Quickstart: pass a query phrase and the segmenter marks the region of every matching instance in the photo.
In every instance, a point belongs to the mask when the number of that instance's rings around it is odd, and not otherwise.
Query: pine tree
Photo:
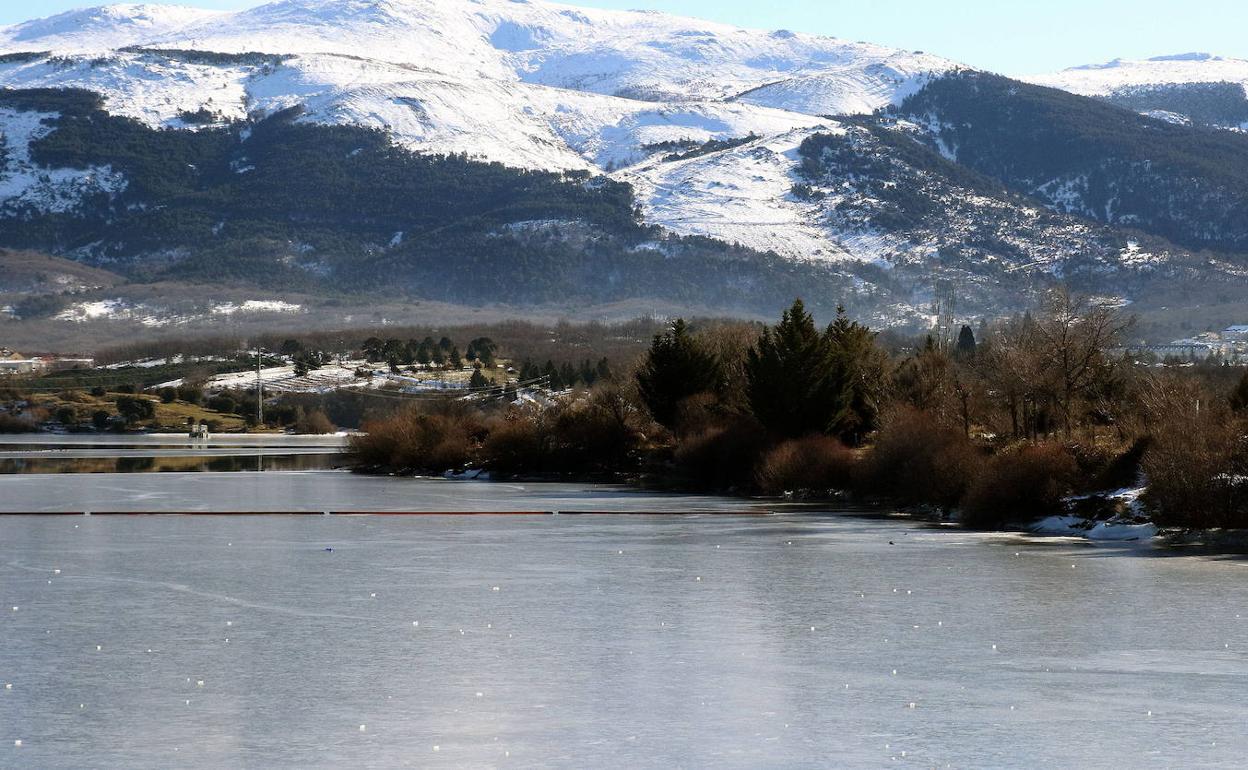
[[[449,361],[452,368],[457,370],[462,369],[463,361],[459,350],[456,346],[452,346],[449,355]]]
[[[469,381],[469,387],[473,389],[480,389],[488,387],[490,385],[490,381],[485,378],[480,368],[474,368],[472,375]]]
[[[769,431],[787,438],[828,431],[835,415],[844,408],[845,396],[829,392],[829,354],[824,336],[819,333],[811,316],[800,299],[783,313],[781,320],[774,328],[765,328],[755,346],[748,352],[745,366],[747,381],[747,397],[753,414]]]
[[[843,440],[855,444],[876,427],[884,380],[886,356],[875,344],[875,335],[869,328],[849,319],[843,307],[838,307],[837,317],[825,333],[825,342],[830,358],[826,391],[830,397],[844,399],[844,407],[832,415],[829,430]]]
[[[691,396],[708,392],[718,392],[722,387],[723,374],[721,363],[716,355],[706,350],[690,335],[683,319],[677,319],[669,333],[655,336],[645,362],[636,375],[639,392],[643,401],[656,421],[669,428],[676,428],[680,403]]]
[[[428,365],[432,360],[432,352],[429,345],[425,342],[421,342],[416,349],[415,358],[416,362],[423,365]]]
[[[977,347],[977,343],[974,332],[969,325],[963,325],[959,334],[955,349],[956,353],[959,357],[970,357],[975,354]]]

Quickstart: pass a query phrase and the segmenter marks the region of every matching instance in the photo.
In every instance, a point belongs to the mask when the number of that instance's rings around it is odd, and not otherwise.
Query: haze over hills
[[[45,252],[109,270],[137,285],[197,286],[206,294],[302,292],[305,296],[385,296],[481,306],[592,308],[625,305],[769,315],[794,292],[827,309],[841,302],[878,321],[923,324],[936,280],[954,280],[967,315],[1009,313],[1029,294],[1059,281],[1145,308],[1200,290],[1233,304],[1244,294],[1248,137],[1239,133],[1231,84],[1245,62],[1193,57],[1074,70],[1036,79],[1095,99],[979,73],[935,55],[784,31],[759,31],[654,13],[584,9],[533,0],[282,0],[232,14],[166,6],[121,5],[81,10],[0,29],[0,246]],[[48,317],[83,318],[79,305],[106,299],[125,309],[127,287],[110,286],[42,304]]]

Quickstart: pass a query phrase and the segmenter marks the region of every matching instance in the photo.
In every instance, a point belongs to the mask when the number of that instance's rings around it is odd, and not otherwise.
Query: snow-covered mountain
[[[1139,60],[1117,59],[1101,64],[1091,64],[1069,68],[1056,73],[1031,76],[1022,79],[1027,81],[1060,89],[1087,96],[1105,96],[1121,90],[1149,86],[1180,84],[1229,82],[1243,85],[1248,84],[1248,60],[1218,56],[1207,53],[1186,53]]]
[[[296,280],[342,279],[344,270],[409,271],[407,286],[430,286],[429,248],[464,248],[476,236],[475,253],[536,255],[560,265],[605,243],[599,259],[673,260],[682,253],[699,266],[759,257],[767,268],[726,268],[720,292],[758,288],[774,259],[791,268],[783,292],[818,275],[832,287],[871,296],[920,297],[937,269],[954,270],[1001,300],[1009,292],[988,285],[1035,272],[1041,281],[1079,272],[1107,286],[1121,274],[1157,276],[1192,262],[1165,241],[1140,244],[1078,207],[1062,208],[994,174],[993,165],[967,176],[976,158],[945,141],[950,128],[992,124],[993,104],[970,98],[900,120],[863,123],[861,116],[892,110],[971,70],[938,56],[794,32],[753,30],[659,13],[586,9],[536,0],[278,0],[246,10],[226,13],[168,6],[119,5],[73,11],[0,29],[0,216],[23,225],[7,245],[40,249],[148,276],[133,265],[149,262],[184,277],[215,274],[203,262],[263,253]],[[454,180],[463,195],[479,193],[467,180],[511,187],[501,208],[478,196],[466,216],[479,228],[455,238],[421,220],[420,200],[379,216],[339,210],[319,199],[315,214],[239,209],[238,201],[268,204],[283,191],[275,169],[288,174],[280,142],[293,142],[301,152],[339,146],[345,156],[324,164],[336,174],[385,173],[385,153],[360,128],[417,154],[457,157],[429,177]],[[1172,58],[1067,71],[1040,81],[1162,116],[1236,127],[1227,82],[1248,83],[1248,63],[1205,57]],[[176,168],[108,145],[123,140],[158,145],[187,162]],[[653,278],[637,268],[612,264],[621,297]],[[556,211],[534,211],[513,194],[531,184]],[[496,162],[519,172],[462,171],[463,159]],[[1215,83],[1218,93],[1155,90]],[[375,189],[422,190],[387,179]],[[583,275],[597,281],[603,266],[579,265]],[[1233,211],[1239,192],[1218,188]],[[176,194],[169,212],[159,194]],[[298,127],[332,133],[308,137]],[[418,228],[437,238],[419,243]],[[250,261],[237,275],[257,273]],[[494,300],[484,289],[472,301]]]
[[[1182,124],[1201,124],[1227,129],[1248,131],[1248,60],[1218,56],[1207,53],[1186,53],[1139,60],[1116,59],[1107,63],[1078,66],[1055,73],[1025,78],[1030,82],[1108,101],[1166,122]]]
[[[523,168],[618,172],[652,158],[658,148],[748,137],[776,137],[825,124],[824,115],[864,113],[898,102],[957,64],[937,56],[786,31],[765,32],[658,13],[585,9],[534,0],[281,0],[232,14],[166,6],[122,5],[76,11],[0,29],[0,82],[6,88],[80,88],[103,94],[108,111],[135,118],[152,127],[195,128],[210,114],[215,121],[241,120],[299,105],[306,121],[382,128],[407,148],[423,152],[460,154]],[[803,256],[851,254],[797,219],[741,242]],[[689,214],[657,219],[677,232],[735,238],[751,228],[724,216],[719,226]],[[792,184],[783,162],[767,182],[739,184],[744,207]],[[658,212],[671,202],[649,198],[661,188],[645,183],[637,185],[646,211]],[[646,173],[625,171],[621,176],[640,181]],[[234,56],[195,56],[190,51]]]

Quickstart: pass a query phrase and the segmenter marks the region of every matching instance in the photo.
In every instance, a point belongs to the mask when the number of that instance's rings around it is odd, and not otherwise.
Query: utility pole
[[[257,427],[263,425],[263,399],[261,371],[262,353],[261,349],[257,346],[256,355],[256,389],[257,393],[256,412]]]

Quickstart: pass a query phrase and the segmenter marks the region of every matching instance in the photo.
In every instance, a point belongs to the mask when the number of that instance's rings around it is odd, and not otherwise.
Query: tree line
[[[912,340],[877,332],[841,312],[821,327],[799,299],[772,325],[724,322],[695,325],[679,319],[657,335],[633,367],[598,378],[573,396],[540,407],[528,404],[414,406],[372,423],[354,445],[361,467],[434,471],[475,463],[503,473],[628,475],[682,488],[757,494],[853,495],[955,515],[965,526],[994,528],[1073,510],[1092,519],[1144,515],[1112,492],[1146,483],[1142,504],[1154,522],[1173,527],[1248,527],[1248,451],[1243,440],[1248,413],[1248,373],[1222,365],[1169,366],[1138,363],[1120,348],[1132,323],[1115,308],[1056,292],[1036,312]]]

